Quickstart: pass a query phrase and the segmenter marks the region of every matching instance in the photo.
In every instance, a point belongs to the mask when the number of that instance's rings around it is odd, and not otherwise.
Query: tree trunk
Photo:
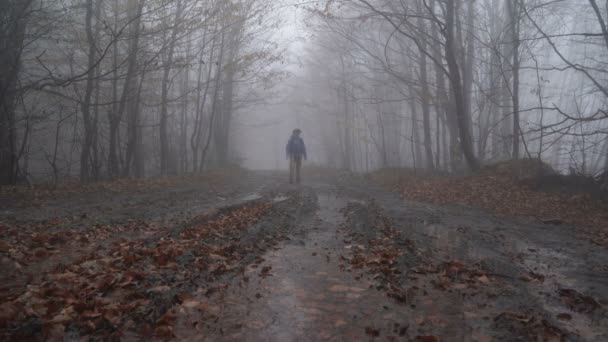
[[[169,164],[170,160],[169,151],[168,128],[167,129],[168,117],[168,104],[169,82],[170,72],[172,67],[177,35],[180,25],[182,6],[182,0],[177,0],[177,5],[174,23],[169,43],[169,48],[166,62],[164,68],[162,84],[160,120],[160,158],[161,174],[166,176],[169,172]]]
[[[384,123],[383,116],[380,104],[377,104],[377,120],[380,131],[381,137],[381,146],[382,168],[387,168],[389,165],[388,160],[386,138],[385,128]]]
[[[449,73],[450,82],[452,86],[452,90],[454,95],[456,116],[460,135],[460,144],[468,166],[471,170],[476,171],[481,167],[474,153],[472,145],[469,122],[466,111],[465,98],[460,73],[460,69],[457,62],[454,33],[455,23],[455,10],[453,1],[448,1],[446,7],[447,7],[446,30],[446,37],[445,50]]]
[[[489,73],[488,77],[489,81],[488,87],[490,88],[488,95],[488,104],[489,108],[488,113],[488,126],[494,127],[487,132],[490,143],[490,151],[492,159],[498,159],[501,155],[501,136],[498,129],[501,125],[499,123],[501,119],[500,106],[501,97],[500,96],[501,72],[501,58],[499,48],[495,47],[490,52],[490,59]],[[498,45],[501,29],[499,21],[495,20],[490,23],[489,32],[490,30],[490,38],[493,43]],[[490,10],[490,17],[498,17],[500,12],[500,0],[486,0],[485,4]]]
[[[518,1],[507,2],[507,4],[509,11],[512,39],[512,75],[513,73],[512,90],[513,124],[512,149],[512,158],[516,160],[519,158],[520,152],[520,148],[519,144],[520,134],[519,105],[519,75],[520,71],[519,50],[520,43],[519,36],[519,28],[520,24],[519,15],[519,8]]]
[[[472,135],[472,117],[473,113],[472,109],[473,79],[473,68],[475,48],[475,38],[474,33],[475,25],[474,0],[467,0],[467,26],[465,42],[466,50],[465,56],[462,62],[464,64],[463,73],[463,86],[465,106],[465,110],[467,117],[469,128]]]
[[[350,114],[348,94],[347,86],[346,71],[344,58],[341,54],[340,58],[341,66],[341,79],[342,83],[341,88],[342,92],[343,112],[343,119],[344,125],[343,129],[344,139],[344,167],[347,171],[351,169],[351,163],[352,145],[349,132],[349,118]],[[387,162],[386,154],[384,130],[380,116],[379,119],[380,127],[382,135],[382,147],[383,161],[385,167]],[[377,115],[381,116],[380,111]]]
[[[108,165],[108,171],[111,178],[119,176],[119,125],[128,103],[137,92],[137,87],[134,80],[137,72],[137,56],[139,48],[139,42],[141,27],[141,18],[145,0],[129,0],[129,17],[132,21],[130,31],[130,40],[127,64],[127,71],[122,94],[117,107],[110,118],[110,147]],[[137,122],[136,113],[130,113],[129,120],[131,124]],[[133,127],[129,127],[129,133],[138,132]],[[134,141],[138,138],[130,135],[127,139]],[[115,65],[118,63],[115,58]],[[115,83],[114,87],[118,86]]]
[[[15,106],[17,95],[17,85],[21,64],[21,55],[24,42],[28,18],[24,17],[34,0],[15,0],[9,1],[6,6],[11,12],[0,14],[0,18],[7,21],[2,26],[6,31],[0,33],[0,184],[14,184],[17,180],[18,160],[16,147]]]
[[[426,40],[422,38],[419,51],[420,82],[421,86],[421,94],[420,94],[423,119],[424,143],[426,168],[430,170],[434,169],[434,160],[432,148],[431,126],[430,117],[430,93],[428,81],[427,58],[426,54],[423,52],[427,50]],[[418,27],[421,31],[426,32],[426,26],[422,18],[422,11],[420,8],[420,3],[417,1],[418,11],[420,15],[418,18]]]
[[[137,178],[143,178],[145,173],[145,164],[142,128],[140,104],[141,100],[141,95],[147,72],[147,64],[142,69],[140,79],[135,98],[131,99],[129,103],[130,120],[129,125],[129,139],[127,149],[127,154],[125,162],[125,177],[129,176],[130,172],[130,165],[133,164],[133,175]]]
[[[92,23],[94,14],[94,0],[87,0],[86,5],[86,14],[85,25],[88,47],[88,59],[87,70],[88,70],[85,88],[85,94],[81,106],[81,110],[83,115],[84,135],[84,140],[81,148],[80,165],[80,177],[81,181],[86,181],[90,179],[90,154],[93,141],[94,127],[90,112],[91,100],[93,92],[95,73],[96,43]]]
[[[412,134],[411,139],[413,155],[415,163],[415,169],[418,163],[422,158],[422,154],[419,133],[418,118],[417,109],[417,105],[416,101],[411,100],[413,101],[409,101],[410,104],[411,118]],[[414,99],[415,95],[414,86],[409,84],[409,96]]]
[[[97,182],[101,176],[101,163],[99,147],[99,116],[100,108],[99,104],[101,95],[100,82],[101,84],[101,67],[99,62],[95,67],[95,76],[94,87],[95,91],[92,124],[92,143],[90,157],[90,163],[91,171],[90,176]],[[100,35],[102,24],[100,20],[96,20],[95,29],[95,40],[96,42],[100,40]],[[100,14],[101,12],[103,0],[97,0],[95,9],[95,13]]]
[[[119,105],[118,92],[118,46],[116,43],[112,49],[112,104],[111,108],[108,112],[109,136],[108,158],[107,169],[108,177],[112,178],[118,174],[118,167],[116,155],[116,136],[119,121],[117,117]],[[118,31],[118,0],[114,0],[112,4],[113,18],[113,29]]]
[[[221,84],[222,72],[224,55],[225,43],[225,33],[222,29],[221,37],[220,48],[215,79],[215,85],[213,97],[213,101],[211,111],[207,135],[205,144],[202,150],[200,161],[199,170],[201,172],[203,171],[205,166],[205,162],[210,145],[213,135],[214,123],[218,109],[217,110],[218,102],[219,92]]]
[[[225,165],[228,161],[231,128],[233,115],[234,89],[235,77],[237,70],[237,63],[241,45],[242,33],[244,26],[244,21],[240,21],[234,24],[229,32],[228,40],[226,44],[227,51],[226,62],[224,68],[222,84],[222,95],[221,108],[215,108],[220,115],[217,119],[217,125],[215,135],[215,144],[217,160],[220,165]]]
[[[211,43],[211,49],[209,55],[208,67],[205,86],[203,94],[201,95],[203,68],[204,63],[200,65],[197,86],[198,91],[197,102],[197,108],[194,125],[194,132],[193,132],[190,140],[193,156],[193,171],[197,171],[199,166],[199,149],[201,145],[203,134],[204,112],[211,83],[212,83],[213,63],[216,42],[215,37]],[[206,43],[205,39],[206,33],[203,39],[203,47]]]
[[[447,128],[444,132],[443,140],[447,140],[447,132],[449,132],[449,147],[444,145],[444,154],[446,159],[449,157],[453,166],[460,162],[462,153],[458,139],[459,135],[456,117],[453,111],[453,98],[446,88],[445,74],[435,62],[434,68],[436,87],[436,91],[437,115],[441,115]],[[431,29],[431,36],[433,41],[438,43],[432,49],[433,58],[437,61],[442,61],[443,57],[441,53],[441,47],[439,44],[438,30],[437,23],[433,23]],[[430,8],[435,9],[435,0],[430,0]],[[446,162],[446,166],[451,163]]]
[[[182,111],[180,119],[180,161],[180,172],[185,173],[188,171],[189,165],[187,142],[188,115],[189,103],[189,92],[190,70],[189,62],[185,68],[184,72],[184,76],[182,86]],[[188,41],[186,52],[186,56],[189,56],[191,48],[190,41]]]

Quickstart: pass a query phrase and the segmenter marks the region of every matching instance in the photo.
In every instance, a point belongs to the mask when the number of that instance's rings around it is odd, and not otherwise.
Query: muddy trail
[[[608,341],[608,253],[573,227],[535,224],[501,218],[470,209],[445,207],[403,201],[397,194],[384,191],[355,176],[326,175],[309,178],[300,186],[286,185],[284,173],[249,173],[209,184],[189,183],[148,191],[114,194],[104,192],[46,200],[33,206],[3,206],[1,221],[0,251],[2,272],[0,334],[2,340],[92,340],[291,341]]]

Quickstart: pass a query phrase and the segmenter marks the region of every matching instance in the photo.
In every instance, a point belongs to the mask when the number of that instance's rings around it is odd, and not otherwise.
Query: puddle
[[[289,197],[284,195],[279,195],[275,197],[274,196],[273,201],[272,199],[273,203],[278,203],[283,202],[289,199]]]
[[[257,200],[264,198],[258,193],[252,193],[245,196],[241,197],[236,201],[239,202],[245,202]]]
[[[459,261],[470,260],[483,261],[495,257],[496,253],[488,249],[488,247],[479,243],[478,241],[473,241],[467,238],[461,231],[456,228],[451,227],[438,223],[436,224],[430,224],[424,227],[425,234],[433,239],[434,252],[440,254],[444,260],[461,260]]]
[[[304,245],[287,243],[263,256],[263,261],[249,266],[241,278],[241,286],[232,286],[221,296],[212,297],[208,305],[217,317],[211,322],[197,325],[200,335],[206,341],[229,340],[273,341],[312,340],[366,341],[375,336],[385,339],[390,335],[397,338],[407,331],[408,316],[404,307],[399,306],[377,290],[370,288],[371,284],[365,280],[359,280],[351,273],[341,270],[338,252],[344,251],[344,237],[338,229],[343,219],[340,209],[345,208],[347,201],[340,198],[325,195],[318,198],[318,209],[314,216],[300,219],[307,233]],[[178,340],[193,338],[191,329],[176,329]],[[180,319],[182,326],[193,325],[195,315],[191,313]]]
[[[457,260],[471,265],[475,262],[482,262],[498,274],[507,277],[491,277],[489,285],[480,284],[450,283],[453,287],[443,288],[438,275],[412,275],[404,285],[413,292],[406,305],[398,303],[373,287],[372,280],[345,271],[340,261],[340,253],[350,254],[343,232],[338,228],[345,223],[342,211],[352,199],[320,193],[317,199],[317,210],[313,213],[306,211],[300,216],[295,217],[296,232],[304,232],[296,239],[286,241],[251,265],[225,289],[207,297],[203,288],[191,308],[182,306],[174,331],[175,339],[182,340],[224,341],[345,341],[404,340],[426,335],[435,335],[452,340],[483,340],[492,335],[493,318],[504,311],[521,311],[524,299],[554,317],[559,313],[572,313],[570,322],[561,322],[560,328],[566,328],[589,340],[600,340],[604,329],[588,317],[568,310],[561,301],[551,299],[558,285],[574,285],[557,276],[582,265],[568,262],[566,253],[536,246],[521,239],[507,239],[478,230],[473,234],[461,229],[442,224],[429,224],[423,228],[438,261]],[[542,284],[536,281],[524,282],[517,279],[525,269],[547,272],[547,277]],[[285,195],[281,194],[272,199],[274,203],[288,200]]]
[[[466,234],[443,224],[432,224],[424,227],[425,235],[431,238],[436,254],[460,260],[482,262],[490,271],[514,280],[517,288],[512,281],[505,285],[516,295],[521,294],[537,308],[541,308],[563,330],[574,331],[585,340],[601,340],[605,329],[601,328],[590,316],[573,311],[559,298],[558,291],[563,288],[574,289],[586,293],[596,285],[596,291],[601,293],[603,287],[597,274],[590,272],[587,265],[571,255],[567,248],[551,248],[551,243],[541,245],[529,239],[511,235],[509,239],[502,239],[495,235],[488,235],[481,231],[476,234]],[[506,310],[513,310],[518,300],[513,298],[507,298],[494,304],[497,308],[502,307]],[[479,307],[474,310],[467,308],[469,316],[483,312]],[[477,325],[473,319],[467,323],[483,332],[483,326]],[[568,320],[556,320],[559,314],[569,316]],[[462,305],[476,307],[477,303],[465,301]],[[425,312],[432,310],[421,305]]]
[[[590,316],[573,310],[557,297],[560,289],[573,289],[587,294],[592,288],[599,293],[605,293],[605,286],[595,273],[587,270],[587,265],[561,249],[548,248],[531,242],[514,239],[508,245],[511,253],[517,255],[521,264],[530,271],[542,276],[542,281],[531,281],[527,285],[536,290],[527,291],[535,297],[546,312],[555,317],[561,314],[567,314],[570,318],[565,321],[560,321],[561,325],[571,331],[576,331],[578,335],[587,340],[601,340],[605,333],[605,329]]]

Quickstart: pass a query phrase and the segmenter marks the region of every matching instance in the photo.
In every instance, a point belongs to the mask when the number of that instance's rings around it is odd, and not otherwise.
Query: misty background
[[[524,157],[541,160],[561,172],[600,176],[608,170],[608,2],[589,0],[550,1],[546,0],[355,0],[349,1],[239,0],[0,0],[0,182],[7,184],[78,179],[86,181],[116,178],[184,174],[234,164],[254,169],[286,169],[285,144],[294,127],[302,129],[309,154],[309,164],[361,172],[387,168],[410,168],[456,172],[478,169],[482,164]]]

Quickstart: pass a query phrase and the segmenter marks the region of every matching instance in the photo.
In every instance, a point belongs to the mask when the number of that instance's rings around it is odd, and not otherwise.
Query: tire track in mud
[[[403,338],[408,330],[400,308],[382,293],[370,287],[371,283],[345,269],[342,258],[352,247],[345,235],[343,211],[351,199],[328,192],[315,193],[313,189],[302,189],[297,195],[299,208],[294,210],[293,225],[288,238],[249,266],[241,276],[240,282],[211,297],[197,296],[193,302],[200,307],[194,309],[183,308],[182,327],[197,326],[197,331],[181,328],[176,336],[180,339],[201,339],[209,341],[291,341],[295,340],[312,341],[324,340],[333,341],[364,341],[380,337]],[[201,314],[200,305],[207,310],[207,315]],[[316,209],[310,210],[312,204]]]
[[[365,271],[378,281],[375,285],[397,300],[410,308],[410,339],[432,335],[444,340],[509,341],[518,340],[567,341],[596,341],[608,338],[606,310],[600,300],[579,292],[570,287],[586,288],[596,283],[587,276],[568,279],[568,274],[572,274],[572,265],[551,260],[552,255],[560,256],[564,251],[552,250],[549,243],[532,243],[531,239],[519,240],[514,233],[504,229],[492,229],[483,214],[465,212],[449,214],[440,208],[419,208],[404,203],[399,207],[385,197],[378,196],[391,212],[387,213],[376,203],[372,202],[368,205],[355,204],[347,213],[354,240],[363,245],[362,249],[350,257],[351,264]],[[384,261],[380,252],[390,251],[391,247],[406,252],[394,257],[386,257]],[[518,246],[515,251],[524,250],[538,257],[534,258],[521,254],[510,254],[510,245]],[[501,220],[499,225],[509,227],[510,222]],[[390,269],[398,270],[398,274],[391,274]],[[529,232],[539,234],[529,226]],[[369,195],[379,195],[370,190]]]
[[[398,230],[376,202],[372,200],[367,203],[351,203],[345,212],[349,229],[349,237],[357,245],[345,259],[352,270],[361,273],[360,277],[369,279],[373,287],[393,300],[399,309],[404,321],[404,325],[408,328],[403,338],[409,340],[435,341],[444,340],[463,341],[469,332],[464,323],[462,309],[465,305],[463,298],[454,293],[443,294],[439,299],[434,288],[446,286],[443,280],[424,277],[429,273],[440,273],[439,267],[428,262],[414,243]],[[455,263],[451,265],[445,265],[447,269],[462,266]]]
[[[11,296],[0,302],[0,339],[90,339],[157,340],[184,339],[217,341],[360,340],[457,341],[461,340],[492,341],[534,340],[555,341],[591,341],[607,339],[606,302],[587,295],[590,290],[602,293],[601,275],[579,275],[599,265],[597,260],[590,265],[580,264],[585,260],[574,247],[558,250],[563,235],[552,236],[548,243],[542,232],[463,209],[454,213],[445,208],[403,202],[388,193],[371,190],[361,181],[319,180],[298,188],[279,184],[277,177],[264,181],[263,195],[241,196],[237,202],[221,199],[234,204],[182,222],[139,229],[128,239],[117,234],[91,241],[87,254],[41,272],[41,280],[32,281],[19,297]],[[229,229],[214,229],[197,237],[197,226],[204,230],[212,221],[234,222]],[[247,206],[264,206],[255,215],[245,214]],[[262,189],[259,183],[249,189]],[[598,261],[606,256],[596,255]]]
[[[227,207],[246,202],[246,196],[237,197],[245,192],[260,189],[267,185],[268,180],[255,175],[246,175],[234,183],[229,176],[219,179],[217,184],[199,183],[186,179],[176,187],[164,187],[160,184],[150,189],[137,187],[133,193],[120,188],[115,191],[74,193],[69,196],[60,193],[57,197],[47,197],[40,203],[33,202],[26,206],[16,204],[0,212],[0,269],[0,298],[13,299],[26,285],[41,282],[44,274],[61,265],[69,265],[92,253],[99,253],[100,249],[110,249],[115,242],[158,238],[172,229],[182,227],[198,217],[207,215],[219,205]],[[221,192],[224,197],[217,196]]]

